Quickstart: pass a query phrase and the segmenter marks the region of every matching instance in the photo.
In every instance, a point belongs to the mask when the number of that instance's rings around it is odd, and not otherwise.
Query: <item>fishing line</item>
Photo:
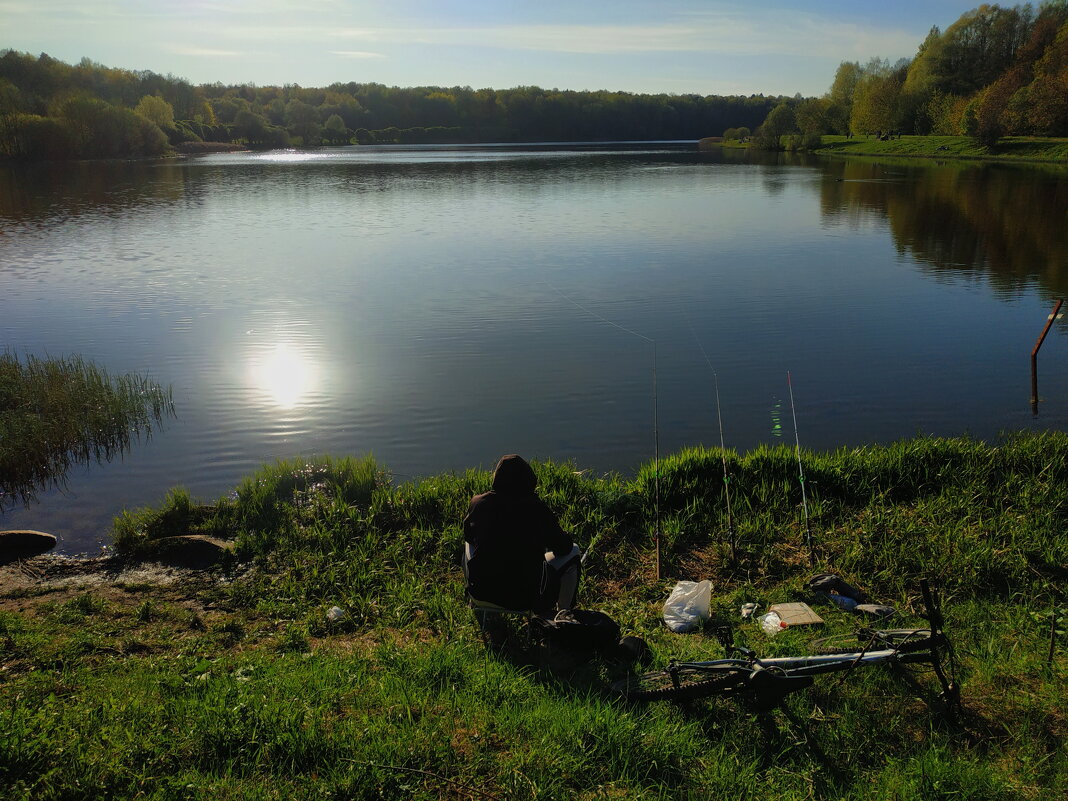
[[[732,559],[736,558],[736,539],[730,502],[729,483],[730,479],[727,465],[719,388],[718,381],[718,375],[709,358],[687,315],[687,322],[691,332],[714,378],[717,415],[721,447],[721,458],[723,470],[724,494],[727,516],[728,534],[730,541]]]
[[[804,527],[805,525],[806,545],[809,552],[811,565],[815,567],[816,561],[814,552],[812,548],[811,530],[810,530],[804,472],[800,453],[799,436],[797,425],[791,376],[788,370],[788,383],[795,438],[796,453],[799,472],[799,480],[802,492]]]
[[[655,523],[654,536],[657,580],[661,578],[660,512],[659,432],[658,423],[657,369],[656,360],[656,340],[624,326],[599,314],[576,301],[549,282],[543,282],[566,300],[577,308],[589,315],[615,328],[644,340],[652,345],[652,374],[654,433],[654,519]]]

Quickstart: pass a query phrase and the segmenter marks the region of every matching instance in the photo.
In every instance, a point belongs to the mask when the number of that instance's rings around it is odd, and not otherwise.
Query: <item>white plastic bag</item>
[[[710,616],[711,583],[708,579],[697,582],[689,581],[680,581],[674,587],[664,605],[664,620],[670,630],[677,633],[688,631],[699,625]]]
[[[338,606],[333,606],[326,612],[326,618],[328,622],[335,623],[343,619],[346,615],[346,611]]]
[[[789,626],[776,612],[770,612],[758,618],[764,632],[773,637]]]

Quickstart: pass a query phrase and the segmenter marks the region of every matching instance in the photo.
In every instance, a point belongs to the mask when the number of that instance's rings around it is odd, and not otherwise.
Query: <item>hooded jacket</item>
[[[473,546],[474,554],[468,562],[468,589],[472,597],[515,609],[531,609],[539,602],[545,551],[552,551],[558,555],[568,553],[573,547],[573,541],[562,529],[551,510],[536,494],[537,479],[530,465],[517,454],[501,457],[494,472],[491,491],[473,497],[463,523],[465,540]]]

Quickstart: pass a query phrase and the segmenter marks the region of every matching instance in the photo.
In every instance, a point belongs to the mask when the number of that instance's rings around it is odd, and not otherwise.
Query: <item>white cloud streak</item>
[[[354,8],[336,0],[319,0],[329,6],[325,15],[320,7],[312,17],[285,0],[186,0],[180,13],[168,3],[161,4],[116,0],[97,2],[49,1],[43,9],[23,0],[0,0],[0,9],[16,19],[35,15],[37,25],[69,26],[124,18],[140,25],[137,34],[143,38],[198,35],[210,41],[210,45],[229,53],[231,42],[273,42],[279,44],[320,43],[355,40],[382,45],[418,45],[596,55],[705,52],[710,54],[804,56],[833,52],[846,59],[913,54],[918,43],[915,32],[845,23],[818,14],[752,9],[742,12],[720,9],[685,12],[631,24],[561,24],[446,26],[379,24],[365,19],[358,25],[345,25]],[[369,50],[339,48],[336,54],[365,53]],[[310,21],[336,19],[334,26]]]
[[[434,45],[464,47],[479,46],[503,49],[597,55],[620,55],[644,53],[703,52],[739,55],[784,55],[803,56],[834,52],[846,57],[869,57],[872,53],[892,54],[913,53],[917,45],[915,33],[869,28],[805,14],[754,14],[704,13],[650,25],[512,25],[457,28],[396,28],[322,29],[321,36],[370,40],[380,43]]]
[[[197,57],[226,58],[234,58],[243,57],[247,55],[246,53],[239,51],[210,48],[195,46],[173,45],[167,45],[165,49],[177,55]]]
[[[365,51],[357,51],[333,50],[329,53],[343,58],[357,59],[372,59],[385,58],[384,54]]]

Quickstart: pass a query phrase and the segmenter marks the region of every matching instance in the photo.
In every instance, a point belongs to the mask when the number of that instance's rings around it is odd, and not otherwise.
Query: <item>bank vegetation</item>
[[[941,590],[963,695],[963,712],[950,716],[934,696],[929,676],[862,670],[821,680],[770,713],[724,701],[629,706],[606,690],[628,667],[600,659],[562,664],[485,648],[465,601],[459,563],[462,518],[471,495],[489,487],[490,474],[475,470],[398,483],[371,457],[292,460],[265,467],[224,498],[204,503],[177,489],[158,507],[130,511],[115,521],[115,548],[134,559],[155,538],[193,531],[233,540],[236,554],[212,579],[167,589],[145,584],[0,592],[0,794],[11,799],[100,798],[634,798],[1017,799],[1062,797],[1068,789],[1068,661],[1064,631],[1068,525],[1068,434],[1013,435],[993,445],[966,439],[922,439],[825,453],[803,452],[811,539],[806,531],[796,456],[789,448],[760,448],[745,454],[696,447],[642,467],[634,476],[594,475],[574,464],[536,463],[541,493],[588,554],[580,603],[610,613],[628,633],[647,639],[660,666],[670,657],[721,656],[715,636],[670,634],[660,621],[663,602],[676,579],[711,579],[716,621],[735,625],[740,639],[763,654],[799,653],[813,633],[790,630],[772,640],[737,614],[744,602],[809,601],[827,621],[819,635],[855,629],[865,622],[806,594],[803,583],[815,571],[835,572],[897,610],[894,627],[922,623],[916,588],[924,576]],[[654,530],[661,531],[661,578],[655,574]],[[725,511],[730,492],[733,532]]]
[[[876,55],[867,62],[842,61],[827,92],[822,97],[785,100],[771,111],[752,136],[754,145],[768,149],[818,149],[822,135],[871,136],[887,142],[903,135],[968,136],[984,147],[993,147],[1006,137],[1068,137],[1068,1],[1049,0],[1036,7],[1029,3],[1010,7],[986,3],[964,14],[944,31],[934,26],[912,57],[892,63]]]
[[[782,97],[742,96],[640,94],[618,91],[570,91],[527,86],[504,89],[434,86],[405,88],[353,81],[323,87],[192,84],[173,76],[108,67],[85,59],[72,66],[48,56],[7,50],[0,52],[0,158],[23,160],[157,156],[176,150],[196,151],[200,142],[221,142],[256,148],[358,144],[658,140],[692,140],[730,125],[758,125]]]

